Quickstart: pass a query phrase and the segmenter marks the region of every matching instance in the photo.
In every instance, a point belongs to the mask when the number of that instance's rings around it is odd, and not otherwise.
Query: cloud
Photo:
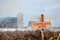
[[[6,2],[3,1],[0,6],[0,17],[11,16],[13,14],[14,14],[15,11],[16,13],[17,8],[15,0],[14,2],[12,1],[4,1]]]
[[[6,16],[10,14],[12,12],[16,11],[16,6],[15,5],[11,6],[7,5],[8,6],[4,6],[0,7],[0,18],[2,16]]]
[[[59,9],[60,9],[60,4],[56,4],[51,6],[47,6],[43,9],[47,10],[51,10],[54,9],[52,10]]]

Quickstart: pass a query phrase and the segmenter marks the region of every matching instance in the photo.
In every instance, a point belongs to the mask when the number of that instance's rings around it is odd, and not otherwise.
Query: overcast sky
[[[19,12],[23,13],[24,17],[24,25],[27,25],[30,19],[29,19],[31,15],[40,15],[40,13],[44,12],[45,15],[53,15],[57,17],[53,20],[52,21],[52,26],[60,26],[60,0],[0,0],[0,17],[13,16],[17,16],[18,12]]]

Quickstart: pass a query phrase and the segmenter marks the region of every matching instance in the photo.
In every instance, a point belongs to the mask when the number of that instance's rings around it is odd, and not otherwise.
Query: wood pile
[[[0,40],[41,40],[41,31],[38,30],[34,31],[23,32],[17,31],[19,32],[8,32],[10,31],[2,32],[1,30],[0,35]],[[57,40],[58,35],[60,32],[56,32],[46,31],[44,33],[44,40]],[[60,40],[60,39],[59,38],[59,40]]]

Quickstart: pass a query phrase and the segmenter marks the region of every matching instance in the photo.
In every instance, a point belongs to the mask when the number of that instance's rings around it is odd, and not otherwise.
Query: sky
[[[45,15],[54,15],[56,17],[52,20],[50,20],[52,23],[53,28],[54,26],[59,27],[60,25],[60,17],[59,19],[60,15],[60,0],[0,0],[0,18],[9,16],[12,17],[16,17],[19,12],[21,12],[23,15],[24,22],[24,26],[27,26],[30,20],[30,16],[37,15],[41,15],[39,14],[44,13]],[[51,16],[49,16],[49,17],[50,17]],[[54,16],[52,16],[52,17],[53,17]]]

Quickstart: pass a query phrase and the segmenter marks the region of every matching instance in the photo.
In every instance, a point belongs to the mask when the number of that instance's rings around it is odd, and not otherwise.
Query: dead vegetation
[[[16,31],[18,32],[8,32],[10,31],[6,32],[8,31],[4,32],[0,32],[0,40],[41,40],[41,35],[42,37],[41,32],[42,31],[37,30],[36,31],[32,31],[24,32]],[[44,33],[44,40],[57,40],[58,36],[60,32],[56,32],[46,31]],[[59,40],[60,40],[60,38],[58,39]]]

